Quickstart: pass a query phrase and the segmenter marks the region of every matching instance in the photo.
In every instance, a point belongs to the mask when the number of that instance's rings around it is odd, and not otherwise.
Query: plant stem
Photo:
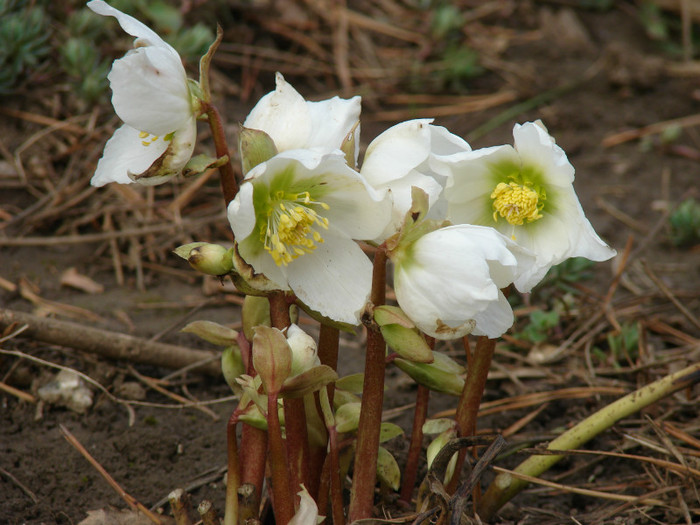
[[[422,453],[423,430],[422,429],[427,417],[430,390],[426,387],[419,384],[416,395],[416,404],[410,443],[405,466],[400,496],[400,500],[410,504],[413,491],[415,487],[419,463]],[[435,348],[435,340],[433,337],[426,336],[426,341],[431,350]]]
[[[430,389],[422,385],[418,385],[416,396],[416,404],[410,443],[405,466],[400,496],[400,500],[410,504],[412,494],[415,487],[419,462],[422,454],[422,449],[423,433],[422,428],[427,416]]]
[[[238,521],[238,489],[240,485],[240,471],[237,442],[236,429],[238,417],[237,411],[234,411],[227,424],[227,442],[228,464],[228,470],[226,486],[226,497],[224,521],[224,525],[237,525]]]
[[[578,448],[622,419],[677,391],[687,388],[700,381],[700,362],[666,376],[627,395],[601,409],[555,439],[548,445],[547,450],[568,450]],[[484,495],[478,507],[479,516],[485,521],[489,521],[503,505],[527,486],[527,482],[507,474],[501,473],[493,481]],[[520,474],[536,477],[543,473],[565,456],[559,455],[533,455],[520,464],[514,471]]]
[[[375,484],[384,390],[386,345],[378,327],[370,324],[367,329],[367,344],[362,398],[354,466],[349,515],[350,522],[371,517]],[[385,304],[386,268],[386,252],[383,246],[376,251],[374,259],[371,301],[374,306]]]
[[[228,160],[219,166],[220,180],[221,187],[226,206],[233,200],[238,192],[238,186],[232,164],[221,117],[219,112],[215,106],[208,104],[206,106],[206,113],[214,142],[216,154],[219,159],[226,157]]]
[[[294,495],[291,487],[290,476],[284,442],[282,437],[278,411],[278,394],[271,391],[268,395],[268,412],[267,416],[268,428],[268,439],[269,463],[271,474],[271,489],[275,521],[281,525],[286,525],[294,515]]]
[[[321,323],[320,327],[318,349],[318,356],[322,365],[330,366],[333,370],[337,370],[338,361],[339,339],[339,331],[337,328]],[[310,448],[308,476],[306,480],[308,492],[314,497],[318,494],[321,483],[321,478],[326,462],[327,445],[322,446],[314,446]],[[335,384],[330,382],[325,388],[331,406],[333,402]],[[313,394],[317,409],[320,411],[320,391]]]
[[[265,466],[267,457],[268,439],[268,433],[264,430],[253,427],[247,424],[243,424],[241,434],[241,444],[239,453],[241,474],[241,484],[252,484],[255,488],[255,492],[254,497],[257,501],[258,505],[262,494],[265,474]],[[246,461],[240,461],[244,458]]]
[[[468,339],[466,335],[463,339],[468,361],[467,373],[464,387],[459,400],[455,418],[459,437],[467,437],[475,435],[478,412],[485,388],[488,375],[495,349],[496,340],[483,336],[478,337],[474,354],[470,355]],[[463,448],[459,453],[454,473],[447,487],[448,492],[452,493],[456,489],[467,451]]]
[[[324,418],[329,438],[328,449],[328,453],[324,467],[324,474],[326,477],[326,483],[325,488],[330,495],[332,522],[335,525],[344,525],[345,521],[342,488],[342,476],[340,467],[339,456],[338,434],[336,430],[335,422],[330,398],[327,391],[323,390],[319,392],[319,405]],[[323,502],[329,500],[324,493]]]

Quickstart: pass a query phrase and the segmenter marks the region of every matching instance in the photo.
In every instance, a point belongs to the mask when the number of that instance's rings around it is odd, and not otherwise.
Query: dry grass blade
[[[565,492],[603,499],[633,503],[638,504],[658,506],[668,506],[664,501],[654,498],[642,496],[630,496],[568,486],[523,474],[497,466],[492,466],[492,469],[499,474],[506,474],[531,483],[559,490]],[[669,490],[675,490],[675,487],[669,487]]]
[[[107,482],[129,506],[132,510],[141,512],[157,525],[163,525],[164,521],[160,517],[153,513],[136,499],[125,491],[119,484],[85,448],[65,426],[61,424],[59,426],[61,432],[67,441],[83,455]]]

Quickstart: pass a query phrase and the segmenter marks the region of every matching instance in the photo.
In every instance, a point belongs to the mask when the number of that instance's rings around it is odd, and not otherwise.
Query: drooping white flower
[[[240,255],[258,273],[262,273],[282,290],[292,290],[299,299],[311,309],[331,319],[346,323],[357,324],[371,289],[371,262],[354,240],[372,239],[381,233],[389,220],[390,206],[388,199],[371,188],[358,173],[347,165],[341,152],[323,154],[309,150],[292,150],[280,153],[253,168],[228,208],[228,217],[237,241]]]
[[[411,204],[412,187],[418,187],[428,195],[430,208],[434,211],[429,216],[444,217],[446,206],[441,198],[446,179],[449,173],[444,160],[471,151],[470,145],[443,127],[432,125],[432,119],[418,119],[400,123],[388,129],[375,138],[367,148],[362,164],[361,173],[374,188],[391,191],[393,203],[392,220],[385,231],[377,240],[382,241],[398,231]]]
[[[299,504],[296,512],[292,519],[290,520],[288,525],[317,525],[323,521],[326,518],[318,515],[318,508],[313,498],[309,494],[305,486],[302,483],[301,489],[297,494],[299,497]]]
[[[463,156],[452,164],[452,173],[448,181],[445,193],[448,203],[448,219],[455,223],[474,224],[492,226],[535,254],[536,259],[532,265],[523,269],[514,284],[521,291],[527,292],[540,281],[551,267],[571,257],[581,256],[594,261],[604,261],[614,256],[616,252],[600,239],[585,216],[573,187],[574,169],[562,150],[539,121],[514,126],[514,146],[504,145],[476,150]]]
[[[359,149],[359,136],[360,130],[359,121],[361,109],[361,97],[355,96],[350,99],[342,99],[336,96],[329,99],[316,102],[306,101],[281,74],[276,73],[276,89],[261,98],[243,123],[244,128],[263,131],[271,137],[278,152],[299,149],[310,149],[325,153],[340,149],[350,134],[354,137],[354,157],[356,162]]]
[[[514,242],[490,227],[470,225],[455,225],[441,228],[412,239],[412,235],[405,236],[405,240],[389,255],[395,266],[394,285],[397,300],[401,308],[423,332],[438,339],[453,339],[472,333],[493,338],[500,336],[511,327],[514,319],[510,305],[501,290],[513,283],[521,267],[525,264],[532,264],[534,257]]]
[[[96,187],[112,182],[127,184],[134,182],[149,185],[159,184],[178,174],[191,158],[196,138],[196,116],[190,86],[179,53],[148,27],[134,18],[112,7],[102,0],[91,0],[86,6],[99,15],[115,17],[125,32],[135,37],[134,48],[114,62],[108,77],[112,91],[112,103],[117,114],[124,123],[108,141],[91,182]]]
[[[295,376],[307,371],[316,366],[321,365],[320,360],[317,354],[317,346],[315,340],[305,332],[297,324],[291,324],[286,331],[287,342],[291,350],[292,355],[291,376]]]

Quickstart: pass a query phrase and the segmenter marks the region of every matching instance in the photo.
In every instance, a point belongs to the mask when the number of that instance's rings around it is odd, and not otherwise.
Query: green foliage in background
[[[86,8],[83,0],[54,3],[44,0],[0,0],[0,95],[19,93],[30,82],[42,83],[37,74],[43,71],[50,73],[52,82],[68,82],[69,90],[81,101],[93,103],[109,94],[107,76],[113,59],[118,57],[131,47],[130,37],[120,31],[115,20],[98,16]],[[185,24],[185,18],[180,10],[180,2],[160,0],[110,0],[111,5],[143,21],[164,37],[190,65],[196,65],[214,39],[214,33],[206,23]],[[53,58],[60,67],[59,71],[47,68]],[[55,75],[64,75],[57,80]]]
[[[0,0],[0,95],[12,93],[16,86],[23,81],[35,71],[47,57],[50,51],[49,41],[49,21],[40,3],[33,6],[27,0]]]
[[[549,340],[553,329],[559,325],[560,321],[560,316],[558,311],[554,310],[547,311],[541,310],[534,310],[529,317],[529,323],[520,331],[514,334],[515,338],[536,344]]]
[[[700,204],[693,198],[689,198],[684,201],[669,218],[670,226],[670,238],[672,243],[678,247],[685,247],[700,244]]]

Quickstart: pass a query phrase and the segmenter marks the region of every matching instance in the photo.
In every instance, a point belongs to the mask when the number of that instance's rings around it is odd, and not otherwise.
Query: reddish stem
[[[422,385],[418,385],[416,396],[416,404],[410,443],[405,466],[400,496],[400,500],[410,504],[412,495],[416,482],[419,463],[422,454],[423,428],[427,415],[430,389]]]
[[[238,184],[236,180],[235,173],[231,162],[231,158],[226,140],[222,119],[220,114],[216,107],[210,104],[206,104],[205,110],[212,133],[217,158],[227,157],[228,161],[219,166],[220,180],[222,192],[227,206],[235,197],[238,191]]]
[[[495,349],[496,340],[483,336],[478,337],[475,351],[473,355],[469,356],[469,343],[465,335],[464,342],[468,358],[468,368],[464,387],[460,397],[455,416],[459,437],[467,437],[475,435],[478,412],[485,388],[487,379]],[[462,449],[459,453],[454,474],[447,487],[448,492],[452,493],[456,489],[466,454],[466,449]]]
[[[364,381],[354,466],[349,515],[350,522],[371,517],[372,513],[374,490],[376,482],[376,472],[384,390],[386,344],[377,326],[369,324],[367,334],[367,343]],[[386,262],[386,251],[381,247],[375,252],[372,284],[371,301],[374,306],[385,304]]]
[[[339,329],[321,323],[319,333],[318,354],[321,364],[326,365],[337,371],[339,343]],[[319,491],[321,487],[321,477],[326,464],[326,446],[316,446],[310,449],[308,476],[306,477],[307,489],[312,496],[320,495]],[[333,401],[335,384],[330,382],[326,387],[330,404],[332,405]],[[315,391],[314,398],[318,413],[321,413],[319,402],[319,393]]]
[[[276,524],[286,525],[294,516],[294,496],[290,482],[290,474],[288,466],[284,442],[281,432],[281,428],[278,413],[278,397],[276,393],[268,393],[268,413],[267,417],[268,427],[268,446],[271,481],[272,500]]]
[[[227,442],[228,470],[226,486],[225,521],[225,525],[236,524],[238,517],[238,490],[241,478],[237,444],[236,427],[238,419],[238,414],[235,410],[227,424]]]
[[[248,483],[254,485],[256,490],[255,495],[259,502],[262,493],[265,473],[265,465],[267,457],[268,435],[266,431],[253,427],[247,424],[243,424],[241,432],[241,442],[239,454],[241,470],[241,484]]]

